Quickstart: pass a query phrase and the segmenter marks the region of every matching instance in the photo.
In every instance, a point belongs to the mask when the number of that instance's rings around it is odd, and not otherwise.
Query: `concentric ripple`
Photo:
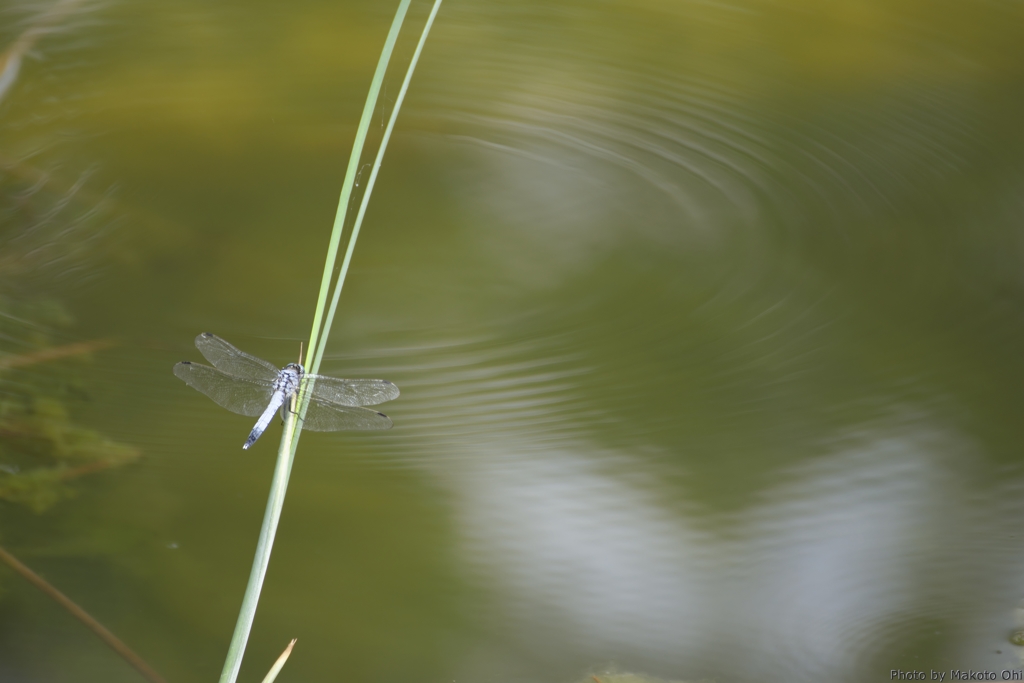
[[[441,147],[462,147],[480,172],[457,179],[467,201],[510,230],[487,237],[506,253],[523,252],[554,269],[576,270],[581,259],[636,243],[670,246],[682,253],[714,247],[745,250],[744,268],[763,258],[765,249],[780,249],[796,254],[868,249],[896,224],[964,212],[962,204],[950,202],[949,189],[977,171],[978,158],[999,148],[1003,130],[974,90],[948,63],[945,78],[914,78],[912,49],[894,35],[894,70],[888,78],[866,70],[862,81],[835,83],[798,64],[758,59],[722,27],[726,17],[747,31],[750,20],[742,15],[762,8],[691,3],[678,15],[664,8],[633,19],[650,30],[657,53],[635,44],[618,44],[598,8],[576,5],[562,9],[558,24],[572,30],[552,31],[548,42],[519,24],[534,26],[530,9],[512,13],[480,5],[460,5],[439,37],[447,70],[444,81],[425,84],[435,108],[419,115],[423,124],[446,133]],[[912,249],[952,239],[923,226],[901,234]],[[928,30],[929,16],[902,19],[933,42],[948,39]],[[711,57],[689,48],[684,38],[703,30]],[[459,54],[472,52],[472,61],[458,60]]]

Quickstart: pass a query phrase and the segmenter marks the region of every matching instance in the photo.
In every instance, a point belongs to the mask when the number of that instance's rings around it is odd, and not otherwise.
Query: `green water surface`
[[[279,681],[569,682],[612,668],[683,681],[883,681],[893,669],[1022,670],[1024,649],[1010,643],[1024,589],[1024,15],[1020,2],[907,0],[557,1],[504,3],[446,0],[432,32],[382,168],[321,372],[338,376],[388,378],[401,388],[388,433],[304,434],[241,680],[258,682],[291,637],[299,642]],[[240,448],[254,420],[227,412],[171,375],[174,362],[201,359],[191,340],[205,330],[282,366],[308,337],[330,228],[362,101],[395,7],[387,2],[85,2],[41,36],[0,103],[0,289],[3,357],[81,341],[112,340],[104,349],[0,373],[0,393],[57,396],[74,424],[139,453],[133,462],[73,479],[46,510],[0,501],[0,543],[81,605],[174,683],[217,679],[248,575],[281,431],[276,422],[250,452]],[[0,681],[134,682],[142,679],[79,623],[8,569],[0,566]],[[48,3],[0,3],[0,49],[12,44],[47,11]],[[389,111],[402,75],[389,74],[384,100]],[[413,4],[409,24],[417,31],[430,7]],[[401,63],[415,46],[411,30],[395,52]]]

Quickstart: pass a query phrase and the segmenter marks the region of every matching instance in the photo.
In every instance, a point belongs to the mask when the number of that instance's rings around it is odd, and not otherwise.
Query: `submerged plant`
[[[73,322],[57,298],[43,293],[49,283],[71,277],[80,285],[92,272],[88,265],[97,255],[98,240],[111,222],[108,193],[93,194],[86,187],[93,173],[88,169],[66,184],[28,162],[35,152],[12,152],[8,143],[0,153],[0,501],[21,505],[39,514],[75,491],[72,481],[88,474],[130,463],[139,457],[138,449],[116,442],[74,421],[67,406],[84,392],[67,364],[113,344],[107,339],[61,343],[59,331]],[[56,0],[39,11],[0,53],[0,99],[13,97],[23,58],[45,37],[56,32],[88,3],[83,0]]]
[[[40,514],[77,491],[72,482],[86,475],[132,463],[141,455],[136,448],[111,440],[95,430],[76,423],[67,407],[85,392],[67,363],[113,345],[109,339],[61,343],[59,330],[73,322],[57,298],[42,293],[41,283],[72,277],[80,284],[89,272],[86,263],[95,255],[96,240],[105,228],[107,197],[94,195],[83,189],[92,172],[82,172],[74,182],[65,185],[27,162],[0,154],[0,515],[16,506]],[[85,625],[152,683],[164,683],[163,679],[132,650],[73,601],[1,546],[0,561]],[[52,32],[82,4],[82,0],[57,0],[0,53],[0,100],[10,94],[25,54],[44,36]]]
[[[84,269],[92,254],[85,245],[101,228],[90,221],[97,215],[96,206],[78,198],[75,192],[50,193],[46,181],[29,185],[23,177],[0,171],[0,369],[0,501],[25,505],[39,514],[75,491],[70,482],[85,475],[134,461],[140,455],[135,448],[116,442],[87,427],[75,423],[67,406],[85,392],[69,364],[114,344],[107,339],[61,343],[62,330],[74,322],[57,298],[39,293],[38,278],[54,278]]]
[[[85,475],[130,463],[140,457],[137,449],[113,441],[92,430],[76,425],[70,420],[63,404],[52,397],[22,396],[0,398],[0,500],[24,505],[37,513],[43,512],[61,499],[74,494],[69,482]]]
[[[36,298],[27,301],[0,295],[0,451],[0,501],[22,505],[40,514],[60,500],[75,494],[70,482],[88,474],[128,464],[139,457],[138,449],[113,441],[94,430],[76,423],[69,414],[67,403],[83,392],[79,383],[69,371],[66,359],[78,359],[87,354],[113,345],[110,340],[96,340],[55,346],[50,328],[67,322],[67,317],[56,301]],[[5,278],[0,278],[0,289],[7,283]]]
[[[59,0],[38,16],[35,21],[14,40],[0,55],[0,102],[17,80],[24,56],[31,51],[40,38],[51,32],[81,4],[83,0]]]

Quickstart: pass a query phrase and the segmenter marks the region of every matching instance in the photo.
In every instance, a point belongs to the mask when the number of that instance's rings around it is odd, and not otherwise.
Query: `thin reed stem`
[[[324,320],[325,307],[349,204],[367,134],[386,70],[411,0],[401,0],[374,75],[356,134],[329,243],[307,355],[314,359],[307,372],[315,374],[318,370],[341,289],[365,210],[382,157],[415,65],[441,1],[436,0],[408,71],[379,150],[371,177],[363,197],[356,223],[349,241],[344,264],[338,280],[326,324]],[[302,389],[293,401],[280,444],[265,515],[250,576],[219,683],[235,683],[241,664],[265,577],[295,455],[301,432],[301,421],[305,414],[311,385],[304,380]]]
[[[291,468],[291,458],[282,456],[280,451],[275,467],[270,491],[252,568],[235,628],[220,679],[220,683],[234,683],[238,675],[251,629],[270,558],[271,552],[283,505]],[[296,416],[293,411],[288,411],[283,434],[282,441],[286,438],[290,441],[295,430]]]
[[[340,295],[344,284],[363,220],[385,152],[416,66],[442,0],[435,1],[411,60],[391,114],[369,177],[351,233],[339,276],[337,280],[321,338],[313,359],[310,372],[317,373],[326,347],[327,337],[332,326]]]
[[[291,654],[292,651],[298,639],[292,639],[285,649],[272,666],[262,683],[273,683]]]
[[[0,560],[11,568],[79,620],[128,663],[133,667],[150,683],[166,683],[164,679],[138,655],[122,641],[73,601],[0,546]]]
[[[402,24],[411,0],[401,0],[375,71],[357,130],[343,183],[338,206],[331,234],[308,347],[310,354],[316,348],[323,321],[323,315],[331,282],[350,201],[369,127],[372,121],[383,80]]]

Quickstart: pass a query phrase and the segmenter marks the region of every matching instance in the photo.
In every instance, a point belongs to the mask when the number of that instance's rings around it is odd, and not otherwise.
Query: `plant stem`
[[[12,355],[0,359],[0,370],[15,368],[58,359],[66,357],[80,355],[109,348],[115,345],[116,341],[112,339],[98,339],[90,341],[73,343],[61,346],[42,349],[21,355]]]
[[[416,66],[428,35],[443,0],[435,0],[432,10],[426,22],[419,41],[412,57],[393,108],[367,183],[353,227],[329,308],[321,339],[312,363],[310,372],[315,374],[319,368],[326,345],[326,340],[332,325],[335,313],[363,220],[386,149]]]
[[[341,238],[355,180],[358,174],[359,164],[381,87],[392,52],[411,0],[401,0],[376,68],[357,130],[344,180],[330,239],[310,339],[307,356],[313,353],[316,348],[323,320],[323,315],[336,261]],[[307,368],[311,373],[316,371]]]
[[[122,641],[68,597],[0,546],[0,561],[2,561],[45,594],[59,604],[96,634],[106,644],[124,659],[151,683],[166,683],[164,679]]]
[[[262,683],[273,683],[291,654],[297,639],[292,639],[285,649],[268,672]]]
[[[220,679],[220,683],[235,683],[241,665],[268,565],[301,430],[295,426],[305,414],[311,387],[304,381],[298,398],[293,400],[280,444],[265,515],[250,576]],[[366,137],[386,70],[402,24],[411,0],[401,0],[386,41],[374,75],[357,131],[344,181],[328,249],[307,356],[320,344],[311,373],[316,373],[330,327],[328,325],[320,336],[325,306],[349,203]],[[350,237],[348,260],[354,243]],[[333,306],[329,319],[333,321]],[[396,105],[392,118],[398,113]],[[368,191],[364,196],[364,203],[368,198]],[[393,118],[388,130],[389,135],[393,122]]]
[[[267,505],[258,541],[255,557],[237,621],[220,679],[220,683],[232,683],[236,681],[257,607],[283,505],[292,463],[291,450],[287,447],[295,430],[296,416],[294,412],[288,410],[281,444],[273,476]]]

